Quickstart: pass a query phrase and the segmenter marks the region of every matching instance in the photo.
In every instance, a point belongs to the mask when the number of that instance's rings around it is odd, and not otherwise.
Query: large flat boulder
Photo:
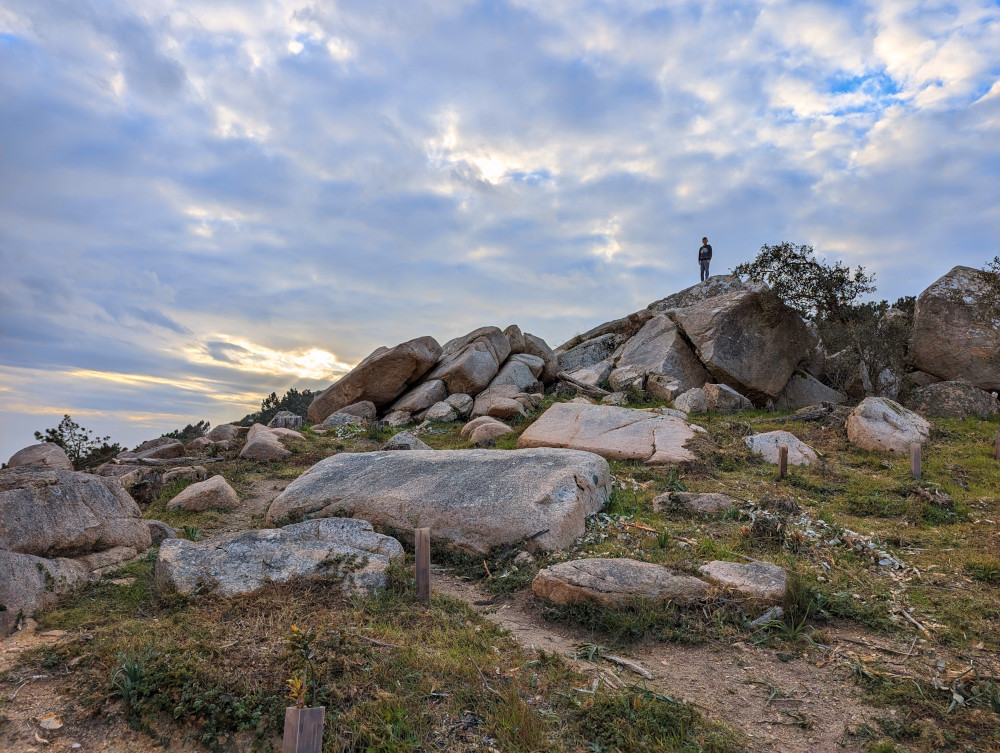
[[[33,465],[39,465],[59,470],[73,470],[73,465],[64,449],[56,444],[48,442],[29,446],[18,451],[7,462],[8,467],[15,467]]]
[[[684,446],[697,433],[683,419],[615,406],[578,403],[555,403],[521,434],[518,441],[518,448],[550,447],[575,449],[596,453],[608,459],[635,459],[651,464],[676,463],[694,460],[696,455]]]
[[[911,362],[919,370],[948,381],[965,380],[985,391],[1000,391],[1000,319],[986,300],[981,271],[970,267],[956,266],[921,293],[917,300],[908,355]]]
[[[370,401],[380,408],[388,406],[410,386],[418,382],[437,361],[443,350],[434,338],[425,336],[402,343],[391,348],[380,347],[358,364],[355,368],[326,390],[315,397],[309,408],[308,419],[314,423],[320,423],[331,414],[342,408],[361,401]]]
[[[876,451],[886,450],[903,453],[908,453],[911,444],[923,444],[929,437],[930,425],[925,419],[890,399],[878,397],[868,397],[852,410],[845,421],[849,441],[857,446],[867,450]]]
[[[429,526],[433,539],[464,550],[482,553],[499,544],[516,544],[545,531],[526,545],[533,548],[562,549],[584,533],[586,517],[603,508],[610,492],[610,472],[607,462],[595,454],[566,450],[544,449],[536,450],[473,450],[343,453],[322,460],[290,484],[270,506],[266,521],[293,520],[308,516],[345,515],[370,521],[375,526],[406,532]]]
[[[70,471],[51,469],[40,466],[26,466],[0,470],[0,549],[43,557],[71,557],[117,547],[129,547],[142,552],[151,545],[150,535],[136,503],[117,479]]]
[[[658,602],[669,601],[680,604],[688,604],[704,596],[708,590],[707,584],[698,578],[675,574],[663,566],[624,558],[592,558],[558,563],[540,571],[532,581],[532,591],[538,597],[557,604],[592,603],[608,606],[623,604],[637,598]]]
[[[430,380],[436,379],[444,381],[449,393],[461,393],[475,396],[484,389],[496,375],[501,366],[510,354],[510,343],[502,331],[495,327],[483,327],[463,336],[447,342],[443,347],[439,361],[428,376]]]
[[[653,373],[662,374],[672,378],[679,384],[682,392],[702,385],[711,381],[711,376],[698,359],[693,349],[684,338],[676,324],[667,316],[653,316],[621,349],[615,370],[622,370],[632,367],[644,374]]]
[[[713,297],[683,308],[671,311],[670,315],[693,345],[700,360],[717,381],[727,385],[754,401],[760,402],[778,397],[799,364],[815,347],[817,339],[798,313],[778,301],[762,285]]]
[[[396,539],[373,532],[370,524],[360,520],[330,518],[321,520],[312,520],[278,529],[253,530],[233,533],[198,542],[181,539],[168,539],[161,543],[155,573],[157,588],[189,595],[212,593],[227,595],[250,592],[272,582],[283,582],[297,576],[342,578],[344,591],[350,593],[376,590],[385,586],[385,572],[393,560],[403,561],[403,549]]]
[[[945,381],[930,384],[914,390],[907,401],[907,407],[921,415],[937,417],[962,419],[972,417],[984,418],[1000,412],[1000,404],[995,397],[965,381]]]

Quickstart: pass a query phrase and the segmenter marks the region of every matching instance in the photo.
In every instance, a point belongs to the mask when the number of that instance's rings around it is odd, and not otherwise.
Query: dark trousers
[[[699,260],[700,270],[700,280],[703,281],[707,280],[710,276],[709,271],[710,260]]]

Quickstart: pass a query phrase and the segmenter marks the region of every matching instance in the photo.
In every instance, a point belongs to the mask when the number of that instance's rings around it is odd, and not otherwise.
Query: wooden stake
[[[415,532],[415,551],[417,596],[418,600],[426,601],[430,600],[430,528],[417,528]]]
[[[994,444],[995,452],[995,457],[1000,461],[1000,431],[997,431],[995,438]]]
[[[316,707],[299,709],[295,707],[287,707],[281,753],[322,753],[325,707]]]
[[[910,448],[911,476],[915,479],[919,479],[921,476],[921,445],[918,443],[911,443]]]
[[[779,478],[783,479],[787,476],[788,454],[788,445],[781,445],[779,448]]]

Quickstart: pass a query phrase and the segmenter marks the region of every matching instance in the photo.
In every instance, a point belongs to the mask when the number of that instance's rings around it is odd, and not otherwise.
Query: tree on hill
[[[316,393],[308,389],[300,391],[292,387],[280,399],[274,391],[262,400],[260,411],[245,416],[236,424],[247,426],[257,423],[267,424],[279,411],[289,411],[305,418],[308,414],[308,409]]]
[[[76,470],[80,470],[98,465],[107,461],[122,451],[122,446],[118,443],[110,443],[110,436],[98,437],[90,430],[73,421],[70,415],[66,414],[57,427],[33,432],[37,441],[55,443],[63,448]]]
[[[209,431],[211,426],[210,422],[203,420],[199,420],[195,425],[188,424],[182,429],[172,431],[161,435],[164,437],[174,438],[186,443],[192,440],[203,436]]]
[[[877,391],[879,378],[886,370],[897,375],[904,366],[915,301],[913,297],[900,298],[892,307],[887,301],[860,303],[859,298],[876,291],[874,274],[870,274],[860,265],[853,270],[839,261],[831,264],[816,256],[812,246],[784,242],[774,245],[763,245],[755,260],[738,265],[732,272],[751,281],[766,283],[774,297],[815,323],[828,354],[849,349],[859,369],[864,391],[869,394]]]

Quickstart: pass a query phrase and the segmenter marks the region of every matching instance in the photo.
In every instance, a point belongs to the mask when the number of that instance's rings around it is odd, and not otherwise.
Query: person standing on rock
[[[701,246],[698,253],[698,258],[700,269],[700,281],[706,281],[709,277],[709,267],[712,256],[712,247],[708,242],[708,237],[703,237]]]

